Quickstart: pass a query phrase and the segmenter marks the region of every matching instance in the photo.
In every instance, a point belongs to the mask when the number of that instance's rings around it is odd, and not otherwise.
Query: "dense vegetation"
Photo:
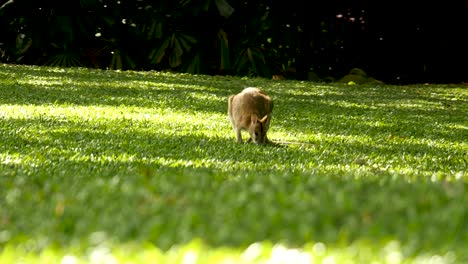
[[[466,44],[463,40],[466,31],[465,18],[468,14],[467,5],[461,0],[447,2],[405,1],[378,2],[369,0],[346,0],[305,2],[276,0],[262,1],[204,0],[140,0],[136,1],[106,0],[31,1],[23,0],[0,0],[0,62],[56,66],[79,66],[106,69],[157,70],[170,70],[178,72],[272,77],[272,75],[282,75],[289,79],[336,80],[348,73],[352,68],[361,68],[375,78],[387,83],[456,82],[467,81],[465,62]]]
[[[328,263],[445,263],[462,263],[468,261],[467,205],[468,93],[467,88],[454,85],[420,85],[408,86],[321,84],[308,82],[288,81],[151,72],[119,72],[71,68],[67,69],[0,65],[0,263],[126,263],[168,262],[173,263],[229,263],[287,263],[293,259],[298,263],[308,263],[312,260]],[[265,147],[249,144],[236,144],[226,113],[226,98],[247,86],[260,86],[276,100],[270,136],[278,145]]]

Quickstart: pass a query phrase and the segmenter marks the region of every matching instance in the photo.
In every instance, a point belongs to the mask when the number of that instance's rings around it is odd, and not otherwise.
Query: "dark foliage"
[[[344,0],[307,2],[295,0],[283,1],[184,0],[136,1],[114,0],[71,0],[67,1],[49,0],[36,1],[18,0],[12,1],[0,0],[0,62],[48,65],[63,67],[74,66],[115,69],[154,70],[169,70],[193,73],[261,76],[269,78],[273,75],[281,75],[287,78],[302,79],[318,76],[322,80],[333,80],[341,77],[354,68],[362,68],[371,75],[386,82],[410,83],[415,82],[455,82],[466,81],[467,42],[463,36],[466,30],[467,4],[462,0],[440,3],[416,1],[395,1],[382,3],[368,0]]]

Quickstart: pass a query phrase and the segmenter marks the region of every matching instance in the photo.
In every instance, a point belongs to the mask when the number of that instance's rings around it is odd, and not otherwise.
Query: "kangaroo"
[[[236,134],[237,142],[242,143],[243,142],[241,134],[241,130],[247,130],[251,136],[247,142],[252,142],[256,144],[265,144],[270,142],[268,139],[266,134],[269,128],[273,107],[273,101],[268,95],[258,88],[250,87],[235,95],[231,95],[228,99],[228,114],[234,130]]]

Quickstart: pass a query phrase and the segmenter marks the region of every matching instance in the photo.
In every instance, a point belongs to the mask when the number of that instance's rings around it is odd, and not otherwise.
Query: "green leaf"
[[[233,9],[226,0],[215,0],[216,5],[221,16],[225,17],[226,18],[230,17],[234,11],[234,7]]]
[[[224,70],[229,69],[231,69],[230,54],[230,50],[229,48],[227,34],[223,31],[225,30],[220,29],[218,33],[218,37],[220,44],[220,58],[221,60],[220,65],[220,69]]]
[[[184,50],[188,52],[190,51],[192,47],[197,41],[196,39],[188,35],[184,34],[178,34],[177,36],[181,46]]]
[[[201,67],[201,60],[200,55],[201,54],[197,53],[188,65],[186,72],[193,74],[195,74],[200,73]]]
[[[165,39],[165,40],[162,44],[158,49],[154,49],[151,53],[149,57],[151,59],[151,63],[156,64],[160,63],[163,59],[166,54],[166,50],[168,49],[169,45],[171,42],[172,37],[169,37]]]

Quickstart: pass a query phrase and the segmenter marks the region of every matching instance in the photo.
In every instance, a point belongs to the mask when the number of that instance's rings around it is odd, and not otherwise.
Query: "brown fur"
[[[269,141],[266,134],[269,128],[272,115],[273,106],[273,102],[269,96],[261,90],[257,88],[250,87],[244,89],[240,94],[232,95],[228,98],[228,114],[234,130],[236,134],[237,142],[242,143],[243,142],[241,134],[241,130],[248,130],[250,137],[248,141],[257,144],[262,144],[269,143]]]

